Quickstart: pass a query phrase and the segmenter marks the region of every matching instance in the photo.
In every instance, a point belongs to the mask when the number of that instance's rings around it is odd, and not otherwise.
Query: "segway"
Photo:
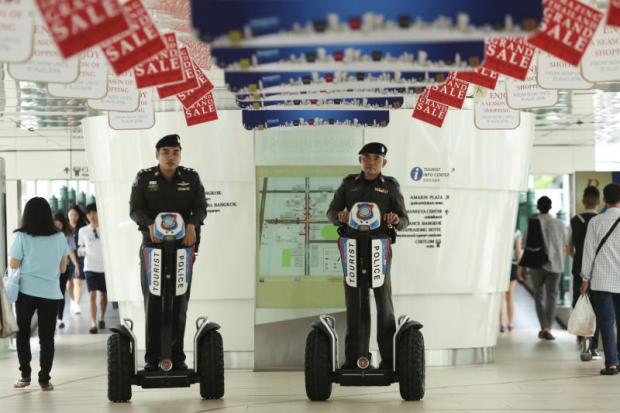
[[[323,314],[307,336],[305,352],[305,385],[307,396],[311,401],[324,401],[330,397],[333,382],[344,386],[387,386],[399,381],[400,393],[404,400],[419,400],[423,398],[425,390],[425,365],[423,336],[421,332],[422,324],[405,315],[399,317],[393,340],[393,365],[389,368],[380,369],[373,367],[370,360],[369,342],[359,335],[357,368],[340,368],[339,355],[339,341],[335,326],[335,318]],[[395,238],[395,232],[388,234],[381,230],[381,213],[376,203],[359,203],[352,206],[347,224],[340,227],[339,246],[346,285],[357,288],[360,294],[369,294],[368,289],[381,287],[387,275],[390,245]]]
[[[163,240],[162,244],[151,244],[147,246],[145,254],[149,293],[161,297],[161,360],[158,371],[138,370],[138,361],[137,340],[133,330],[133,322],[129,319],[123,319],[122,324],[110,329],[113,333],[109,338],[107,344],[108,384],[108,399],[113,402],[128,402],[132,396],[132,384],[146,388],[190,387],[193,383],[200,383],[200,396],[205,399],[220,399],[224,393],[224,370],[222,337],[218,331],[219,325],[210,321],[205,317],[199,317],[196,321],[197,332],[194,337],[194,359],[193,368],[182,370],[173,369],[171,358],[173,299],[186,293],[190,283],[194,252],[193,247],[188,248],[181,245],[181,240],[185,235],[185,228],[182,216],[176,213],[161,213],[155,218],[155,236]]]

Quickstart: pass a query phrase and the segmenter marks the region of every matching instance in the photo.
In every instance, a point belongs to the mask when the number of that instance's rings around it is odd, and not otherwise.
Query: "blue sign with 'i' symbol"
[[[424,174],[423,168],[415,166],[411,171],[410,175],[413,180],[413,181],[417,181],[421,180]]]

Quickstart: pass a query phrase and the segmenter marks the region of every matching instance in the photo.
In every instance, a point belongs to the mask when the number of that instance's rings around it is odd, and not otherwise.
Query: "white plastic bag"
[[[568,332],[577,336],[592,337],[594,334],[596,326],[596,318],[588,295],[581,295],[578,300],[572,312],[568,321],[568,327],[567,325]]]
[[[0,282],[0,338],[4,338],[9,337],[15,334],[18,330],[17,324],[15,318],[13,311],[13,307],[9,301],[7,297],[3,282]]]

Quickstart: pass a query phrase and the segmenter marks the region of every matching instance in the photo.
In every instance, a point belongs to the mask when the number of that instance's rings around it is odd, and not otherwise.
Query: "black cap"
[[[387,147],[381,143],[376,142],[372,142],[363,146],[361,150],[359,152],[360,156],[362,154],[374,154],[382,156],[386,156],[387,152]]]
[[[181,148],[180,139],[179,135],[175,134],[171,134],[165,136],[158,141],[156,145],[156,149],[158,150],[162,147],[177,147]]]

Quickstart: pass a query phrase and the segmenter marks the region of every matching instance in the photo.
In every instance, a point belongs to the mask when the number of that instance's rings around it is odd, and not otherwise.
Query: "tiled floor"
[[[224,399],[217,401],[200,401],[197,385],[187,389],[145,390],[134,387],[132,402],[127,404],[110,404],[106,397],[105,335],[63,335],[57,337],[57,348],[52,380],[56,387],[54,392],[43,392],[35,385],[23,390],[14,390],[11,385],[17,377],[17,362],[14,352],[0,353],[0,412],[92,413],[113,411],[126,412],[202,412],[211,411],[234,412],[356,412],[524,412],[620,412],[620,376],[598,376],[602,361],[580,363],[574,337],[559,331],[555,342],[541,342],[536,337],[537,329],[532,320],[531,305],[526,296],[520,295],[519,312],[515,332],[500,335],[495,364],[484,365],[429,368],[427,372],[427,394],[422,402],[401,402],[397,385],[386,388],[349,388],[335,387],[330,402],[310,403],[305,397],[303,375],[299,372],[256,373],[245,370],[226,370],[226,393]]]

